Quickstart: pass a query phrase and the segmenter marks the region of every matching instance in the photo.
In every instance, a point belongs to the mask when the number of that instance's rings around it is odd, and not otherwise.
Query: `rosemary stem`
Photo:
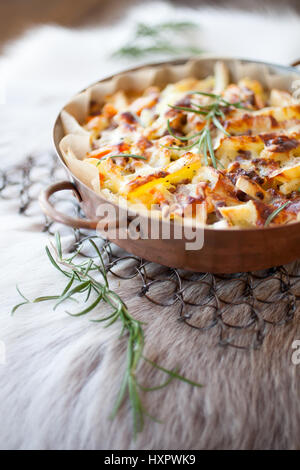
[[[57,300],[54,309],[60,304],[67,300],[73,300],[73,294],[84,295],[86,303],[92,291],[97,297],[80,312],[68,314],[74,317],[88,314],[97,307],[101,300],[112,309],[112,313],[102,318],[90,321],[97,322],[104,322],[106,328],[119,320],[122,325],[121,333],[118,338],[123,338],[123,333],[127,332],[127,343],[126,366],[119,391],[110,417],[115,417],[127,396],[131,405],[133,421],[133,432],[134,436],[143,429],[144,421],[144,415],[151,417],[144,408],[138,391],[157,390],[165,386],[175,378],[184,382],[194,385],[194,382],[189,381],[172,370],[164,369],[143,356],[145,340],[141,321],[135,319],[130,313],[126,305],[119,295],[110,288],[108,278],[108,272],[99,249],[94,241],[89,237],[89,242],[94,248],[101,264],[98,264],[93,257],[80,263],[76,262],[76,256],[72,256],[66,260],[63,256],[59,234],[56,238],[56,246],[52,245],[53,255],[47,246],[46,251],[49,259],[53,266],[69,279],[67,285],[60,295],[38,297],[32,302],[40,302],[48,300]],[[151,387],[143,387],[138,384],[137,371],[141,360],[145,360],[168,375],[168,379],[161,386]],[[20,307],[31,302],[17,289],[24,301],[12,308],[12,315]],[[97,279],[90,273],[102,274],[102,281]]]

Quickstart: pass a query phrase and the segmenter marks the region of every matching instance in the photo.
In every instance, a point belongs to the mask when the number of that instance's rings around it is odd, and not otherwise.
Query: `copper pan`
[[[196,250],[186,250],[186,238],[176,239],[172,236],[168,239],[158,238],[160,239],[119,239],[118,236],[111,238],[108,234],[108,238],[127,251],[144,259],[165,265],[200,272],[229,273],[250,271],[268,268],[288,263],[300,257],[300,222],[274,227],[243,229],[236,230],[204,228],[204,243],[202,249]],[[60,117],[58,117],[54,126],[54,143],[59,159],[69,175],[70,181],[64,181],[52,184],[43,191],[40,196],[40,201],[43,211],[52,219],[75,228],[86,228],[91,229],[102,228],[100,218],[96,217],[97,207],[107,201],[90,189],[76,177],[72,173],[66,165],[59,149],[59,143],[64,134]],[[51,195],[62,190],[72,190],[79,202],[87,218],[83,219],[71,217],[56,210],[49,200]],[[272,71],[281,75],[293,72],[298,74],[300,79],[300,72],[293,68],[272,64],[241,59],[238,59],[245,63],[253,62],[258,65],[269,67]],[[183,64],[187,59],[166,62],[171,65]],[[144,215],[143,220],[149,225],[150,218]],[[218,58],[218,60],[230,61],[229,58]],[[151,64],[152,68],[163,64]],[[201,61],[213,60],[204,57]],[[141,67],[129,70],[133,72]],[[118,212],[120,207],[114,206]],[[113,77],[109,77],[103,80],[108,80]]]

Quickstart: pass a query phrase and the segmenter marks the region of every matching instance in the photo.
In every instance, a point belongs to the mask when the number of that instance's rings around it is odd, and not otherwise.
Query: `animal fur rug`
[[[205,385],[200,389],[175,381],[163,390],[142,394],[147,411],[160,419],[162,423],[146,420],[144,431],[133,441],[131,429],[131,413],[127,401],[113,421],[109,417],[119,388],[125,364],[126,340],[118,340],[119,323],[105,329],[84,317],[72,318],[59,309],[54,312],[50,304],[27,305],[10,318],[10,308],[20,300],[15,289],[16,283],[30,299],[38,296],[55,294],[64,287],[64,280],[46,259],[44,248],[47,238],[41,231],[41,218],[39,213],[28,217],[17,214],[17,203],[12,201],[0,201],[1,295],[0,335],[1,345],[0,383],[0,448],[6,449],[300,449],[300,420],[299,391],[300,365],[292,364],[293,342],[300,339],[300,323],[298,309],[292,322],[283,327],[271,328],[262,347],[251,352],[219,347],[216,329],[201,333],[178,321],[178,307],[157,307],[136,294],[141,283],[136,279],[125,281],[112,280],[112,286],[126,302],[133,316],[145,323],[146,356],[169,368],[178,365],[182,374]],[[52,123],[59,108],[73,93],[103,76],[132,64],[107,59],[109,53],[127,39],[135,22],[176,19],[192,19],[200,23],[199,44],[207,51],[284,63],[297,59],[300,54],[300,19],[290,11],[247,14],[235,11],[202,9],[195,11],[152,2],[134,9],[119,23],[79,30],[69,30],[55,26],[37,28],[6,48],[0,63],[2,89],[0,151],[2,169],[23,158],[26,153],[47,150],[51,147],[50,134]],[[161,373],[142,363],[139,373],[142,385],[151,386],[164,379]],[[264,284],[263,294],[267,300],[276,288],[271,284]],[[224,284],[219,288],[235,295],[236,288],[234,284]],[[104,315],[105,307],[100,304],[99,312]],[[235,315],[243,316],[243,307]]]

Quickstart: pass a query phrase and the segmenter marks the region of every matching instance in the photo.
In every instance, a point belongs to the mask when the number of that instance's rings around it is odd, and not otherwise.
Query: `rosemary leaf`
[[[75,313],[71,313],[67,311],[66,312],[67,314],[74,317],[78,317],[86,314],[94,309],[99,303],[102,299],[101,297],[97,297],[95,301],[89,306],[79,312]]]
[[[29,303],[30,301],[29,299],[24,296],[24,295],[20,290],[18,286],[16,286],[16,289],[20,296],[27,302],[24,303]]]
[[[151,360],[143,356],[143,359],[154,367],[164,372],[170,376],[180,380],[186,383],[196,387],[202,388],[204,386],[203,385],[196,382],[190,380],[181,375],[174,371],[166,369],[163,367],[158,365],[158,364]]]
[[[167,123],[167,127],[170,134],[172,136],[177,139],[181,141],[185,141],[192,140],[200,135],[201,135],[202,131],[199,132],[193,135],[185,137],[178,136],[173,132],[170,124],[170,120],[168,119]]]
[[[166,148],[172,150],[188,150],[192,148],[196,145],[196,143],[192,143],[191,145],[179,147],[180,146],[168,146],[160,144],[161,147]]]
[[[144,343],[144,332],[142,327],[143,323],[131,316],[126,305],[117,293],[110,289],[106,267],[100,250],[94,240],[96,236],[86,237],[95,250],[96,257],[80,262],[78,255],[80,248],[76,251],[76,255],[64,259],[59,234],[55,238],[55,246],[53,246],[53,255],[46,246],[46,253],[52,265],[68,279],[67,284],[60,295],[41,296],[32,301],[39,302],[50,300],[58,300],[54,306],[54,310],[60,304],[67,300],[77,300],[71,296],[84,294],[84,304],[89,298],[91,293],[95,294],[95,299],[88,305],[80,311],[75,313],[67,312],[71,317],[78,317],[96,310],[101,301],[107,304],[113,310],[110,314],[98,319],[91,319],[90,321],[96,323],[102,322],[106,328],[120,320],[122,334],[117,337],[123,341],[127,338],[127,348],[126,365],[120,389],[111,416],[114,417],[122,405],[125,399],[128,398],[132,409],[133,425],[133,432],[134,436],[143,429],[145,415],[155,420],[144,408],[139,391],[154,391],[165,387],[175,379],[183,381],[192,385],[201,386],[178,374],[177,370],[167,370],[143,357]],[[168,375],[168,379],[159,386],[146,388],[139,385],[137,375],[137,371],[141,360],[145,360]],[[12,314],[20,307],[31,302],[16,288],[24,301],[12,308]],[[101,282],[92,275],[93,272],[101,273],[102,277]]]
[[[290,201],[288,201],[281,206],[276,209],[270,214],[266,220],[264,225],[267,226],[268,226],[273,219],[288,205]]]
[[[171,30],[176,32],[181,30],[185,30],[196,29],[200,26],[190,21],[180,21],[178,22],[167,22],[156,25],[156,30],[160,31],[161,30]]]
[[[55,234],[55,238],[58,254],[59,257],[62,258],[62,251],[61,240],[59,235],[57,231]]]
[[[33,303],[37,303],[45,301],[54,300],[60,298],[60,296],[54,295],[52,296],[46,296],[38,297],[33,300]]]
[[[119,313],[113,312],[112,314],[106,317],[99,319],[91,319],[90,322],[98,323],[105,322],[109,320],[113,317],[114,317]]]
[[[201,91],[194,90],[192,91],[191,91],[187,94],[198,94],[200,95],[209,97],[214,98],[219,100],[220,99],[220,95],[219,95],[212,93]]]
[[[175,147],[170,146],[165,148],[180,150],[187,150],[191,148],[195,145],[198,145],[199,153],[203,154],[205,163],[208,167],[207,151],[209,153],[213,167],[217,170],[217,163],[224,168],[222,164],[216,159],[213,147],[211,132],[211,124],[227,136],[230,136],[218,117],[219,117],[225,120],[226,116],[222,109],[222,108],[230,106],[241,108],[244,106],[239,102],[235,103],[231,103],[223,99],[221,95],[207,92],[194,90],[187,93],[190,95],[197,94],[209,97],[215,101],[205,105],[201,105],[194,103],[191,104],[195,107],[188,107],[173,105],[169,105],[170,108],[175,109],[189,113],[193,113],[203,115],[204,119],[203,119],[206,123],[201,132],[189,137],[188,136],[184,137],[177,136],[173,134],[169,119],[167,125],[168,130],[171,135],[181,141],[192,139],[199,137],[199,139],[193,142],[190,146],[182,147]]]
[[[110,415],[111,419],[114,419],[117,413],[125,398],[128,385],[128,370],[127,370],[124,375],[123,378],[119,392],[116,400],[115,405]]]
[[[225,129],[218,119],[214,116],[212,117],[212,121],[217,128],[222,131],[225,135],[230,137],[230,135]]]
[[[132,40],[116,51],[112,55],[112,57],[130,57],[137,58],[145,56],[149,54],[166,54],[171,55],[194,54],[199,54],[204,51],[196,46],[187,43],[185,32],[188,32],[199,27],[195,22],[184,21],[165,22],[152,25],[141,23],[137,24],[133,34]]]
[[[27,302],[23,302],[16,305],[12,308],[11,312],[11,316],[15,313],[17,309],[18,309],[22,306],[27,304],[31,302],[27,301],[29,302],[25,301]]]
[[[207,132],[207,136],[206,140],[208,149],[212,162],[214,168],[217,169],[217,165],[215,156],[212,143],[211,135],[209,129]]]
[[[71,275],[59,267],[55,260],[54,259],[48,247],[45,248],[48,257],[50,261],[56,269],[57,269],[61,272],[66,276],[68,277],[72,277]]]
[[[108,159],[109,158],[128,157],[132,158],[137,159],[147,160],[147,158],[143,156],[139,155],[131,154],[116,154],[114,155],[108,155],[101,158],[99,160],[96,165],[97,166],[104,160]]]
[[[193,113],[206,116],[207,114],[208,113],[199,109],[195,109],[190,107],[179,106],[175,105],[169,105],[170,108],[177,110],[189,112],[193,112]]]
[[[208,164],[207,151],[207,141],[205,139],[205,135],[203,132],[203,139],[201,140],[199,140],[199,152],[201,152],[201,149],[204,156],[204,161],[206,166],[208,166],[209,162]]]
[[[168,379],[165,382],[160,385],[153,387],[145,387],[139,384],[139,387],[144,391],[154,391],[159,390],[166,387],[167,386],[176,378],[174,376],[170,375]]]
[[[69,282],[63,291],[60,297],[61,298],[63,298],[67,293],[71,287],[74,281],[75,275],[74,277],[74,273]]]

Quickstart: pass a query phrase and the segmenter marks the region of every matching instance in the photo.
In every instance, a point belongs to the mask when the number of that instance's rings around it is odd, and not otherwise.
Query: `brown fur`
[[[148,412],[162,420],[162,425],[146,419],[144,431],[133,442],[131,429],[132,419],[127,401],[113,422],[109,418],[120,384],[125,364],[126,339],[116,340],[121,326],[116,324],[106,330],[100,325],[89,323],[87,318],[71,318],[64,313],[64,309],[54,312],[45,304],[26,306],[11,319],[8,314],[10,308],[18,299],[15,290],[16,281],[30,298],[45,294],[56,294],[63,286],[62,276],[46,262],[44,250],[45,237],[39,233],[41,226],[33,227],[27,218],[13,217],[17,207],[12,204],[2,213],[0,238],[2,271],[1,292],[0,338],[6,345],[6,365],[0,365],[0,447],[14,449],[26,448],[45,449],[264,449],[295,449],[300,447],[299,367],[291,364],[292,342],[300,337],[299,311],[289,326],[272,328],[262,348],[256,351],[246,352],[217,346],[218,338],[217,328],[202,334],[178,321],[179,306],[158,308],[136,295],[138,280],[111,284],[126,301],[133,315],[145,321],[146,346],[145,355],[166,367],[179,366],[182,374],[205,385],[201,390],[176,381],[160,391],[145,393],[143,399]],[[108,75],[123,65],[116,63],[110,68],[108,46],[112,37],[112,49],[122,44],[137,21],[152,19],[175,19],[175,13],[169,5],[146,6],[144,1],[137,14],[133,14],[122,24],[103,30],[99,28],[84,33],[48,27],[32,32],[7,52],[15,67],[13,77],[17,84],[8,94],[16,99],[3,108],[2,137],[8,140],[15,136],[10,152],[4,147],[2,161],[11,163],[31,150],[51,145],[48,131],[57,111],[69,95],[103,74]],[[271,15],[245,15],[228,10],[193,12],[192,18],[200,24],[201,46],[204,50],[284,63],[295,60],[299,51],[299,19],[296,15],[283,12]],[[143,362],[139,370],[140,383],[151,386],[166,378]],[[26,120],[20,101],[25,82],[26,86]],[[231,309],[231,317],[242,315],[241,311]],[[264,293],[269,296],[272,288],[265,284]],[[98,314],[105,315],[105,309],[100,304]],[[228,33],[228,24],[236,31],[234,35]],[[221,32],[217,38],[214,33],[216,25]],[[235,293],[237,287],[230,286],[227,291]],[[187,18],[177,9],[180,19]],[[56,54],[44,54],[54,49]],[[166,293],[161,285],[162,297]]]
[[[70,318],[61,311],[53,314],[48,307],[26,307],[12,319],[5,336],[11,354],[3,370],[5,374],[1,394],[1,411],[2,421],[0,442],[5,448],[140,449],[294,449],[300,448],[299,367],[291,363],[292,341],[300,338],[300,326],[298,313],[288,326],[271,328],[261,349],[254,351],[242,351],[218,346],[218,326],[207,332],[201,333],[178,321],[179,307],[156,307],[147,300],[136,295],[141,285],[137,278],[130,281],[112,281],[112,286],[127,300],[131,314],[146,323],[144,328],[146,339],[145,356],[168,368],[179,366],[181,374],[204,385],[201,389],[176,381],[160,391],[143,393],[143,400],[148,412],[161,420],[161,424],[146,419],[145,427],[135,442],[132,438],[132,415],[127,401],[112,422],[109,417],[125,370],[126,339],[117,340],[121,324],[116,324],[105,330],[100,324],[90,324],[87,318]],[[165,380],[163,374],[144,362],[139,367],[139,382],[145,386],[152,386]],[[233,298],[239,295],[237,283],[220,283],[218,293]],[[162,284],[154,294],[166,300],[169,296],[167,286]],[[190,322],[199,323],[199,315],[206,316],[209,312],[197,308]],[[233,312],[233,318],[242,317],[245,307],[240,307]],[[98,317],[106,312],[102,305],[97,312]],[[272,285],[268,284],[268,298],[272,293]],[[53,280],[58,280],[59,273],[53,272]],[[266,293],[266,283],[259,294]],[[199,294],[200,287],[194,287],[194,292]],[[278,285],[273,285],[273,292],[278,291]],[[270,319],[271,309],[265,309]],[[23,329],[22,337],[15,334]]]

